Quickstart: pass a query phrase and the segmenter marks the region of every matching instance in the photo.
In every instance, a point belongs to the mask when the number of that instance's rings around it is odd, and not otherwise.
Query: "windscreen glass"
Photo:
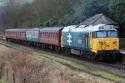
[[[97,31],[95,35],[96,38],[100,38],[113,37],[117,37],[118,36],[117,33],[118,35],[117,31]]]
[[[108,31],[108,37],[117,37],[117,32],[115,31]]]
[[[98,31],[100,32],[96,32],[96,37],[99,38],[103,38],[107,37],[107,35],[106,31]]]

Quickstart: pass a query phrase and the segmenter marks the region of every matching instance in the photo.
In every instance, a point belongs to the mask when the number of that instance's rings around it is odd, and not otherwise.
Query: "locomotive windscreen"
[[[96,33],[95,31],[94,37],[97,38],[107,38],[111,37],[112,38],[116,38],[118,35],[117,31],[97,31]]]

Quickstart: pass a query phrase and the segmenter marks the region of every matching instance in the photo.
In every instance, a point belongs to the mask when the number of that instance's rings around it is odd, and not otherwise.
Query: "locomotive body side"
[[[78,50],[90,51],[89,46],[89,32],[83,32],[83,28],[87,27],[85,26],[87,25],[84,25],[80,27],[74,26],[72,28],[72,26],[65,28],[62,32],[62,42],[63,42],[62,46],[64,46],[66,48],[70,48]]]

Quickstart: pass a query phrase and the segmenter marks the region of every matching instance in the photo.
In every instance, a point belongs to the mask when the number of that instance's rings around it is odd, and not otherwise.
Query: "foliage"
[[[11,1],[4,7],[3,6],[4,13],[3,11],[1,15],[0,13],[1,20],[0,22],[8,27],[43,27],[48,26],[46,27],[53,26],[64,26],[74,24],[78,24],[82,21],[83,21],[87,18],[92,16],[98,13],[103,13],[110,17],[112,19],[116,21],[120,24],[121,27],[123,27],[121,31],[124,29],[125,17],[125,1],[123,0],[35,0],[31,3],[25,3],[21,4],[13,0],[9,0]]]

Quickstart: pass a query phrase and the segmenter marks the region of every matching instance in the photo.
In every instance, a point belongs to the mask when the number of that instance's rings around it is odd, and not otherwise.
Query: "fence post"
[[[8,69],[6,71],[6,78],[7,76],[6,80],[8,81],[9,78]]]
[[[26,79],[25,78],[23,83],[26,83]]]
[[[13,83],[15,83],[15,76],[13,72]]]
[[[0,80],[2,77],[3,70],[4,64],[4,63],[1,63],[0,66]]]
[[[37,82],[40,83],[40,81]]]

